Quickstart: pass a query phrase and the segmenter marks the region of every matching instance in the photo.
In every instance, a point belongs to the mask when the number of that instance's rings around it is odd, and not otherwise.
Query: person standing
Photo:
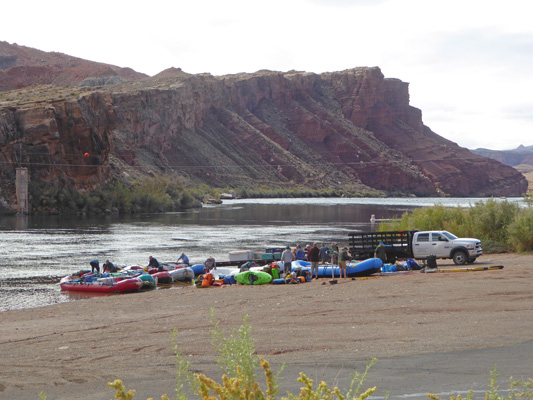
[[[329,249],[325,244],[323,244],[319,251],[319,253],[320,261],[324,264],[328,262],[330,260]]]
[[[384,246],[383,241],[380,241],[374,252],[374,257],[377,258],[381,259],[384,264],[387,260],[386,250]]]
[[[300,245],[298,245],[295,254],[295,259],[298,260],[304,260],[305,256],[305,254],[303,250]]]
[[[337,265],[339,260],[339,248],[337,244],[333,244],[330,250],[330,254],[331,260],[332,265]]]
[[[210,256],[204,263],[204,264],[206,271],[207,272],[211,272],[212,269],[216,270],[216,262],[214,258],[215,257]]]
[[[287,274],[291,272],[292,268],[292,262],[294,259],[294,255],[291,250],[289,246],[288,245],[281,255],[281,260],[284,264],[284,270],[285,274]]]
[[[344,247],[339,256],[339,270],[340,278],[342,278],[344,272],[344,278],[347,278],[347,261],[351,259],[348,253],[348,248]]]
[[[315,273],[315,279],[318,279],[318,267],[320,259],[320,250],[317,243],[314,243],[309,252],[309,260],[311,263],[311,278]]]

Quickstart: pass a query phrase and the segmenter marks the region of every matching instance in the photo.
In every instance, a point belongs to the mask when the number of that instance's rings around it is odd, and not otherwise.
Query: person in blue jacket
[[[186,253],[182,253],[180,257],[178,258],[177,263],[181,263],[180,262],[187,265],[187,267],[190,263],[190,262],[189,258],[184,254]]]
[[[304,260],[305,256],[305,252],[303,250],[300,245],[298,245],[295,252],[295,259],[298,260]]]

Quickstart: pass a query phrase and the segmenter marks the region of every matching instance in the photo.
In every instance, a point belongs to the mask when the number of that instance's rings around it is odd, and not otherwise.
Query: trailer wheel
[[[465,252],[461,250],[457,250],[453,255],[453,260],[456,265],[464,265],[467,261],[468,256],[467,256],[466,252]]]

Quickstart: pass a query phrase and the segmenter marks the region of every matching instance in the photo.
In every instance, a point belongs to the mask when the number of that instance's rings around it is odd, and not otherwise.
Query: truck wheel
[[[467,261],[467,254],[463,251],[458,251],[453,254],[453,260],[456,265],[464,265]]]

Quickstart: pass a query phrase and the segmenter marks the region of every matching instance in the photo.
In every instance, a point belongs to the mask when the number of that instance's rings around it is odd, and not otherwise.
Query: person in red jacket
[[[320,254],[320,250],[317,243],[314,243],[314,244],[310,251],[309,252],[309,260],[311,263],[311,275],[312,277],[314,273],[315,275],[315,279],[318,279],[318,267],[320,259],[319,254]]]

